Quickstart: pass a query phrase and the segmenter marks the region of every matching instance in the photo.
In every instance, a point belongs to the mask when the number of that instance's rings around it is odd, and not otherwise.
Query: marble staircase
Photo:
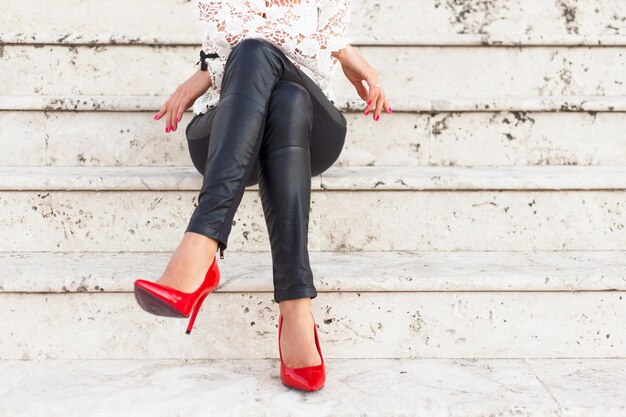
[[[202,31],[191,2],[149,2],[145,0],[94,2],[55,0],[53,8],[27,0],[12,3],[0,16],[0,329],[0,416],[149,415],[288,416],[626,416],[626,65],[626,6],[613,0],[567,1],[522,0],[462,1],[352,1],[351,28],[357,47],[380,72],[394,112],[376,122],[359,111],[364,106],[338,72],[334,86],[350,127],[344,150],[335,166],[313,180],[309,248],[319,296],[313,307],[328,368],[327,386],[311,395],[289,390],[278,380],[277,304],[272,301],[271,256],[257,186],[247,188],[235,218],[228,249],[220,263],[223,282],[202,308],[191,336],[184,335],[186,321],[147,315],[135,304],[131,283],[138,277],[151,279],[163,270],[192,212],[202,179],[189,160],[183,129],[169,135],[151,117],[178,84],[193,72]]]
[[[4,361],[2,371],[6,378],[0,389],[6,401],[0,402],[0,413],[7,415],[65,416],[70,415],[108,416],[125,415],[153,417],[186,416],[306,416],[552,416],[623,417],[625,373],[622,360],[616,359],[581,360],[577,359],[430,359],[414,360],[392,359],[330,359],[327,366],[333,376],[319,392],[305,394],[289,390],[280,383],[275,361],[266,359],[210,360],[126,360],[80,360]]]

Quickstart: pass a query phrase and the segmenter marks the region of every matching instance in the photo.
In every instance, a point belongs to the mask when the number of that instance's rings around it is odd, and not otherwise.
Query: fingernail
[[[169,127],[166,127],[165,130],[166,133],[169,133],[170,129]]]
[[[392,113],[392,110],[390,106],[389,109],[389,113]]]
[[[365,113],[365,115],[368,115],[370,112],[370,110],[367,110]]]
[[[178,118],[177,117],[176,122],[179,122],[180,120],[180,118]]]
[[[381,115],[378,115],[375,117],[375,121],[378,121],[380,116]]]
[[[158,114],[155,114],[154,116],[154,120],[156,120],[158,118]]]
[[[368,100],[367,103],[368,106],[371,102],[371,100]]]

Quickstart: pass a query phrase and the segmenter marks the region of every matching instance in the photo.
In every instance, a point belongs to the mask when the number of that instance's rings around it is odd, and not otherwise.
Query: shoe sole
[[[315,390],[311,390],[299,388],[285,383],[281,381],[281,383],[285,386],[299,391],[306,392],[316,392],[320,390],[324,387],[325,384],[324,384],[317,389]]]
[[[141,287],[135,285],[134,290],[135,297],[138,303],[146,312],[159,316],[186,318],[183,314],[164,301],[156,297]]]

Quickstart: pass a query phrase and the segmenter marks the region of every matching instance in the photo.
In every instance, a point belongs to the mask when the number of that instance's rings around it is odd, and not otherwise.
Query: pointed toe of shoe
[[[279,315],[278,331],[280,366],[280,377],[281,381],[284,385],[306,391],[315,391],[323,387],[326,379],[326,373],[324,359],[321,350],[317,329],[314,322],[313,327],[316,347],[321,360],[321,364],[313,366],[298,368],[288,368],[283,361],[280,343],[280,337],[282,329],[283,317]]]
[[[281,379],[283,383],[288,386],[307,391],[315,391],[323,387],[325,380],[325,369],[323,365],[303,368],[293,368],[281,367]]]

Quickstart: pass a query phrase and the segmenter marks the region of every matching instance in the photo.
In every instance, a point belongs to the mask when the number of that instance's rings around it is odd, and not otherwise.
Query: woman
[[[176,131],[185,111],[192,107],[195,114],[185,130],[192,162],[204,178],[197,205],[181,241],[162,276],[155,282],[140,280],[135,281],[135,296],[145,310],[157,315],[191,317],[186,333],[191,331],[195,317],[205,297],[218,286],[219,278],[215,251],[223,257],[235,212],[241,201],[245,187],[258,184],[269,236],[273,263],[274,300],[279,303],[279,353],[281,361],[281,380],[286,385],[310,391],[322,388],[325,378],[324,365],[311,307],[311,299],[317,297],[307,251],[311,177],[322,173],[336,161],[343,147],[347,129],[345,116],[334,106],[335,96],[329,86],[337,62],[341,63],[343,72],[366,104],[364,114],[378,121],[382,111],[392,112],[377,73],[349,43],[347,32],[349,20],[349,0],[234,0],[212,1],[196,0],[200,17],[206,28],[199,70],[179,86],[155,116],[155,120],[165,119],[165,132]]]

